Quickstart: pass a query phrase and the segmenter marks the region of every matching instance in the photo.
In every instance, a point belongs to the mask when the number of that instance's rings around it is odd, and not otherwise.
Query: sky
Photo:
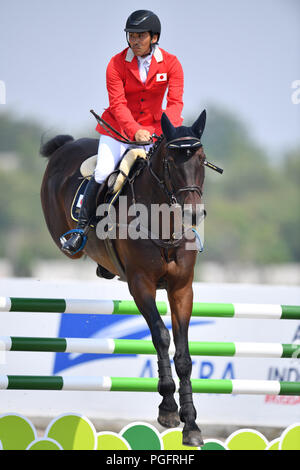
[[[293,104],[292,96],[295,91],[292,86],[296,80],[300,81],[300,0],[153,0],[149,1],[123,0],[102,1],[98,0],[0,0],[0,82],[5,82],[6,104],[0,104],[0,113],[10,110],[18,116],[25,119],[33,118],[47,129],[82,137],[82,131],[88,129],[94,132],[95,122],[89,111],[92,107],[99,115],[108,104],[105,77],[106,67],[111,57],[127,47],[124,30],[126,19],[132,11],[139,9],[150,9],[158,15],[162,24],[160,47],[177,56],[183,66],[185,77],[183,117],[198,117],[203,108],[207,109],[209,126],[209,108],[216,106],[233,113],[244,123],[252,137],[275,159],[283,152],[300,144],[300,104]]]

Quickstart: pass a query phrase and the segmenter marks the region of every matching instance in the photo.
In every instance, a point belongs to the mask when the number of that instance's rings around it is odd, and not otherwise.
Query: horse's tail
[[[50,157],[55,151],[66,143],[70,141],[74,141],[73,137],[69,135],[57,135],[57,136],[53,138],[44,144],[42,142],[40,149],[40,154],[45,157]]]

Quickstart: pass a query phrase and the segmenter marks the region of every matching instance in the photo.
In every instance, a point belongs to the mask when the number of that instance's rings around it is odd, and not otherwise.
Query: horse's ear
[[[206,119],[206,110],[203,110],[199,117],[198,118],[194,123],[192,126],[192,130],[196,136],[197,136],[200,140],[203,133],[205,127]]]
[[[168,141],[169,141],[175,138],[176,130],[176,129],[171,122],[168,117],[165,113],[163,113],[161,119],[161,126],[163,133],[167,140]]]

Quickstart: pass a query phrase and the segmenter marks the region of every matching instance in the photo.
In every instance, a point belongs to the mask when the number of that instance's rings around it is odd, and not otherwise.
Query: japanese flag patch
[[[77,208],[81,208],[84,195],[83,194],[79,196],[76,206]]]
[[[159,82],[167,81],[167,73],[160,73],[156,74],[156,81]]]

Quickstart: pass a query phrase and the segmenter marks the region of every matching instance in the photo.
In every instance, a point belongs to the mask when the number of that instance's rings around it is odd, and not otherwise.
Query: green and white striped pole
[[[59,352],[89,354],[145,354],[152,355],[157,353],[152,342],[147,340],[113,339],[81,338],[62,338],[30,337],[0,336],[0,350],[11,351]],[[204,356],[257,357],[290,358],[300,358],[300,345],[294,344],[244,342],[202,342],[190,341],[189,346],[190,354]],[[169,350],[169,354],[175,354],[175,347],[172,343]]]
[[[93,391],[116,391],[139,392],[157,392],[158,379],[154,378],[111,377],[107,376],[78,377],[72,376],[35,376],[13,375],[0,375],[0,390],[53,390],[68,391],[72,390]],[[192,379],[192,389],[194,393],[240,394],[263,395],[300,395],[300,382],[285,382],[261,380],[248,380],[196,379]],[[177,382],[177,392],[178,390],[178,380]]]
[[[136,315],[140,313],[134,301],[130,300],[112,300],[84,299],[40,298],[0,297],[0,312],[37,312],[81,314],[105,314]],[[217,303],[208,303],[194,302],[192,312],[192,316],[199,317],[216,317],[266,319],[300,319],[300,306],[290,305],[268,304]],[[163,316],[170,315],[170,311],[168,303],[163,301],[156,302],[159,313]]]

